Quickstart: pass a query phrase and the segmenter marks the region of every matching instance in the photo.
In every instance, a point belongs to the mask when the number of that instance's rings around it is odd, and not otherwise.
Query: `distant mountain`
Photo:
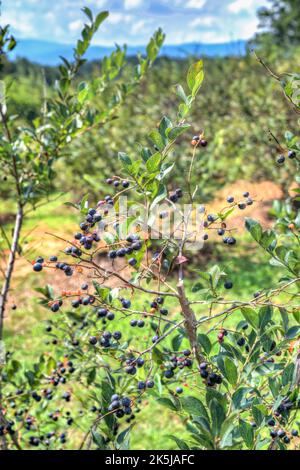
[[[55,43],[31,39],[22,39],[18,41],[18,46],[13,52],[13,58],[20,57],[25,58],[31,61],[44,65],[57,65],[59,61],[59,56],[65,56],[68,60],[72,58],[73,45]],[[246,50],[246,41],[239,40],[226,43],[214,44],[188,43],[180,45],[164,45],[160,55],[172,58],[183,58],[189,55],[205,56],[212,57],[237,56],[244,55]],[[115,47],[95,46],[91,46],[86,55],[87,59],[92,60],[101,59],[112,51]],[[128,46],[128,56],[136,55],[137,52],[144,52],[145,46]]]

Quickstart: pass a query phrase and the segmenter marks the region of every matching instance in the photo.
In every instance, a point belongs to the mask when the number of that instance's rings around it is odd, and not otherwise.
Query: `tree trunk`
[[[5,277],[4,279],[0,297],[0,341],[2,340],[3,336],[4,319],[5,315],[5,309],[12,276],[16,257],[20,235],[21,230],[23,221],[23,210],[22,206],[19,206],[15,221],[13,236],[10,251],[9,257],[5,273]]]

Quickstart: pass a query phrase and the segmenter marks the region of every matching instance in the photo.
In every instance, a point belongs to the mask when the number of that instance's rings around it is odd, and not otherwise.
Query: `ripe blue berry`
[[[43,267],[41,263],[40,262],[36,262],[33,266],[33,270],[36,272],[38,272],[42,271]]]

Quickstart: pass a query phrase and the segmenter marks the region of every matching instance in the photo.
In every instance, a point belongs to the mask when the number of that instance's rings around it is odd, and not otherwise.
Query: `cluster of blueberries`
[[[74,235],[74,239],[79,240],[79,243],[83,246],[85,250],[91,250],[94,242],[98,242],[101,240],[100,239],[99,235],[95,232],[91,234],[83,235],[83,234],[79,232]],[[78,247],[76,252],[76,249],[74,255],[74,250],[71,249],[70,252],[64,251],[68,254],[72,254],[70,255],[76,256],[81,256],[81,253],[79,249]],[[71,248],[75,248],[77,247],[73,247]],[[78,255],[78,251],[80,254]],[[89,228],[85,229],[88,230],[88,229]]]
[[[186,367],[190,368],[192,366],[193,362],[191,358],[189,356],[191,355],[191,351],[187,349],[186,349],[182,351],[182,356],[172,356],[170,360],[171,364],[167,366],[168,368],[164,371],[163,375],[166,379],[170,379],[174,377],[174,372],[175,368],[182,369]]]
[[[232,236],[224,236],[226,232],[226,224],[222,223],[220,228],[217,230],[218,236],[223,236],[223,240],[224,244],[231,245],[236,245],[236,238]],[[244,192],[243,197],[245,198],[245,202],[239,202],[237,205],[240,210],[244,210],[248,206],[253,204],[253,200],[250,196],[249,192]],[[207,228],[212,224],[218,220],[218,216],[214,214],[208,214],[206,219],[203,224],[203,228]],[[230,205],[235,202],[235,198],[232,196],[227,196],[227,201]],[[206,232],[202,237],[204,241],[208,240],[209,236]],[[201,213],[205,213],[205,207],[201,206],[199,210]]]
[[[204,380],[205,378],[205,382],[208,387],[212,387],[216,385],[218,385],[222,383],[222,376],[214,372],[209,368],[209,364],[205,362],[202,362],[199,367],[200,371],[200,375]]]
[[[113,339],[117,341],[121,340],[122,335],[120,331],[115,331],[117,332],[112,333],[108,331],[104,331],[101,336],[100,338],[99,338],[95,336],[91,336],[89,339],[89,343],[93,346],[97,345],[98,343],[103,347],[107,348],[111,346],[111,342]]]
[[[270,435],[273,439],[277,438],[282,439],[285,444],[289,444],[291,439],[298,436],[298,432],[296,429],[292,429],[290,433],[290,436],[288,436],[286,431],[285,430],[280,428],[278,429],[274,429],[275,425],[276,427],[276,422],[274,418],[270,418],[267,422],[268,426],[273,429],[270,430]]]
[[[139,251],[142,247],[142,243],[138,234],[131,234],[127,236],[126,241],[131,244],[130,245],[126,247],[122,247],[116,250],[110,250],[108,253],[108,258],[113,260],[117,258],[118,257],[122,258],[133,253],[135,251]],[[137,261],[134,257],[129,259],[128,263],[132,266],[137,265]]]
[[[15,425],[14,421],[9,421],[5,424],[1,424],[0,427],[0,436],[4,436],[6,434],[13,435],[15,434],[15,430],[13,429]]]
[[[131,408],[132,403],[131,399],[128,397],[121,397],[117,394],[113,394],[111,397],[111,401],[109,407],[108,406],[108,411],[113,412],[117,418],[121,418],[125,415],[132,415],[132,406]]]
[[[289,150],[288,153],[288,157],[289,159],[293,159],[296,158],[296,152],[293,150]],[[279,164],[283,164],[285,161],[285,157],[282,153],[277,159],[277,163]]]
[[[34,447],[38,447],[41,444],[43,444],[48,447],[51,444],[50,439],[54,437],[55,436],[55,432],[51,431],[53,432],[49,432],[46,436],[46,438],[43,436],[38,437],[36,436],[30,436],[29,441],[29,445]],[[63,444],[67,442],[67,437],[65,433],[61,433],[59,436],[60,443]]]
[[[106,181],[107,184],[112,185],[117,188],[118,187],[119,187],[121,183],[121,186],[125,189],[127,189],[129,186],[130,185],[128,181],[126,180],[121,181],[118,179],[108,178]]]
[[[203,147],[206,147],[208,144],[207,140],[206,140],[202,137],[198,135],[193,136],[193,137],[191,142],[193,146],[199,145]]]
[[[177,189],[173,192],[170,194],[169,198],[171,202],[176,203],[179,199],[183,197],[183,193],[181,189],[179,188]]]

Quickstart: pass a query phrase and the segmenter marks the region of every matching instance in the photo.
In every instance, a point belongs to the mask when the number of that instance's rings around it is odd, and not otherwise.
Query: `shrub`
[[[165,116],[150,134],[151,146],[142,146],[133,154],[119,153],[120,172],[108,178],[102,199],[90,207],[87,196],[78,204],[71,204],[81,213],[79,226],[72,240],[59,239],[64,243],[64,252],[52,254],[48,259],[38,258],[33,261],[33,271],[53,270],[61,272],[62,279],[75,277],[75,289],[46,287],[38,290],[43,294],[43,302],[49,313],[46,329],[48,336],[47,352],[27,371],[21,364],[9,357],[2,379],[4,383],[5,422],[1,433],[12,437],[11,445],[56,449],[67,446],[88,449],[125,449],[129,447],[129,437],[139,410],[144,407],[148,396],[180,417],[186,425],[188,437],[170,436],[181,449],[286,449],[296,436],[299,399],[300,366],[297,348],[300,329],[297,299],[299,288],[299,220],[290,210],[288,219],[279,220],[274,230],[264,230],[258,222],[247,218],[246,227],[259,249],[263,250],[275,269],[281,269],[282,277],[278,284],[257,292],[248,300],[232,300],[235,289],[229,271],[216,265],[207,270],[200,269],[194,259],[208,237],[220,240],[224,250],[234,250],[239,241],[229,221],[232,214],[256,202],[245,188],[244,194],[230,195],[216,214],[209,213],[201,204],[202,181],[195,188],[191,183],[195,160],[207,158],[206,138],[202,130],[190,140],[189,163],[180,187],[173,187],[172,175],[177,162],[176,142],[189,132],[188,116],[204,77],[203,65],[201,60],[189,67],[186,86],[176,86],[179,103],[176,123]],[[288,164],[299,164],[299,148],[293,140],[293,148],[281,148],[285,153],[294,149],[295,155]],[[66,405],[69,401],[82,409],[83,420]],[[123,207],[125,194],[128,212]],[[190,271],[196,280],[191,282]]]

